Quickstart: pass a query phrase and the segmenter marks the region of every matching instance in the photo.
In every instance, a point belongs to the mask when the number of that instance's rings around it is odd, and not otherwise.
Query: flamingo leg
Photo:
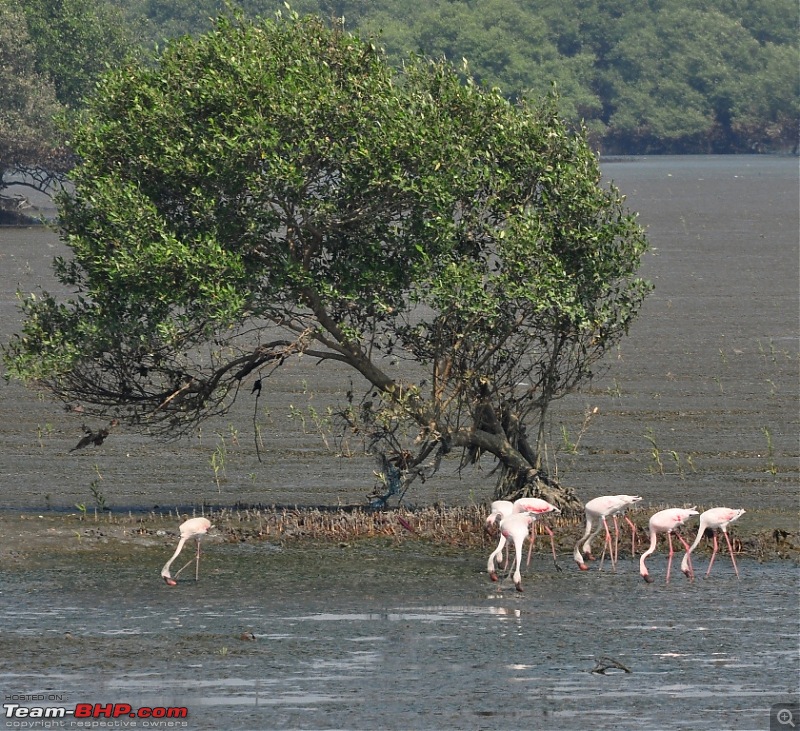
[[[510,552],[511,548],[510,543],[508,547],[509,555],[509,561],[507,569],[504,580],[508,580],[512,575],[516,563],[511,561]],[[521,569],[521,563],[520,566]]]
[[[507,561],[503,568],[507,569],[505,575],[504,579],[507,580],[512,576],[512,573],[515,569],[515,563],[517,562],[512,562],[511,557],[511,542],[507,543],[505,548],[507,556]],[[521,569],[521,558],[518,568]],[[514,543],[515,551],[517,545],[515,541]],[[520,553],[522,549],[522,544],[520,544]]]
[[[529,549],[527,557],[526,566],[529,566],[536,533],[535,532],[535,527],[536,523],[532,522],[530,527],[530,531],[529,536],[530,536],[529,543]]]
[[[667,534],[669,545],[669,554],[667,571],[666,578],[666,583],[669,583],[671,568],[674,552],[673,546],[671,538],[672,534],[671,532],[667,532]]]
[[[196,573],[195,580],[198,581],[199,579],[199,570],[200,548],[200,541],[198,537],[196,540],[197,545],[196,556],[192,559],[191,559],[175,573],[174,578],[177,578],[181,572],[191,564],[193,560],[195,561],[196,567]]]
[[[675,536],[680,542],[683,546],[687,553],[688,561],[689,577],[693,579],[694,577],[694,573],[693,568],[691,563],[690,550],[691,550],[689,545],[683,538],[679,533],[675,532]],[[670,566],[671,568],[672,554],[672,544],[670,539]],[[668,575],[667,582],[669,579],[669,566],[668,569]],[[668,536],[672,535],[668,533]]]
[[[555,566],[558,571],[563,571],[557,562],[557,557],[554,542],[554,535],[551,529],[547,525],[543,525],[543,529],[550,535],[551,547]],[[535,537],[536,533],[535,528],[536,523],[535,522],[531,524],[530,531],[530,539],[529,548],[526,565],[529,566]]]
[[[614,552],[612,558],[612,565],[615,570],[616,564],[618,560],[619,542],[619,527],[617,515],[613,515],[613,519],[615,530]]]
[[[196,540],[196,557],[195,561],[196,565],[196,569],[195,580],[199,582],[199,566],[201,547],[200,539],[199,536]]]
[[[727,531],[723,531],[728,545],[730,555],[735,572],[738,580],[739,576],[738,568],[734,558],[734,554],[729,536],[728,537]]]
[[[713,536],[713,547],[712,554],[707,571],[705,578],[708,578],[709,575],[718,550],[718,541],[716,531],[714,531]]]
[[[598,567],[601,571],[607,547],[613,564],[613,546],[606,518],[604,515],[602,518],[602,523],[605,530],[605,535],[602,554],[601,552],[600,563]]]
[[[174,574],[174,578],[178,577],[182,571],[190,565],[194,559],[191,559]]]
[[[631,556],[634,557],[635,555],[635,549],[637,529],[633,522],[625,515],[624,518],[631,528],[632,538],[632,549]]]
[[[543,525],[544,530],[550,535],[551,548],[555,567],[559,572],[563,571],[557,561],[557,557],[556,552],[554,541],[554,536],[553,532],[547,525]]]

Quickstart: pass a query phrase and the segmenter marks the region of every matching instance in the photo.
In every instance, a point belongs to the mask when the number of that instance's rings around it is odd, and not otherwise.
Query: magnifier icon
[[[794,721],[792,712],[788,709],[785,708],[780,710],[777,714],[777,718],[778,722],[782,725],[788,725],[795,729],[796,725]]]

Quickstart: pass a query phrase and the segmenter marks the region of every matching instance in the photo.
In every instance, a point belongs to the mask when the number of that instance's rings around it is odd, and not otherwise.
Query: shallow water
[[[767,729],[770,705],[797,697],[798,670],[796,615],[798,572],[794,564],[740,561],[741,580],[737,581],[726,555],[719,558],[709,579],[690,582],[679,572],[665,585],[665,555],[651,557],[652,586],[640,581],[637,563],[623,559],[616,573],[567,567],[560,574],[540,555],[523,575],[524,593],[518,594],[506,578],[498,585],[488,581],[483,553],[458,553],[421,543],[282,549],[265,545],[209,545],[202,559],[200,583],[188,580],[171,589],[157,580],[161,554],[151,551],[133,565],[99,561],[95,566],[80,566],[55,557],[52,565],[25,572],[0,571],[0,641],[3,650],[0,683],[7,694],[53,694],[69,707],[86,702],[189,708],[185,729],[490,729],[519,727],[557,729]],[[604,655],[632,670],[591,673]],[[696,568],[704,571],[707,559],[700,558]],[[251,631],[256,640],[240,639]]]

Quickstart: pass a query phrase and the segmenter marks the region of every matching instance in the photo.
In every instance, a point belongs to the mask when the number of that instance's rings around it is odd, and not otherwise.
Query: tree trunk
[[[583,504],[577,497],[572,488],[562,485],[556,480],[542,473],[531,470],[527,472],[520,472],[510,469],[504,469],[503,474],[495,490],[495,499],[501,499],[513,501],[525,497],[534,497],[542,499],[556,506],[564,513],[579,512],[583,511]]]

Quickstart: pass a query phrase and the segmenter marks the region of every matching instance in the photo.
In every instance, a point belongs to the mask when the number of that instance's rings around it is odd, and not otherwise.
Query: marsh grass
[[[75,531],[76,522],[85,525],[85,507],[80,514],[0,517],[8,534],[13,535],[20,531],[6,523],[11,520],[26,521],[26,535],[33,536],[31,520],[41,524],[39,541],[58,543],[60,533],[79,535],[82,550],[100,550],[113,553],[116,542],[122,551],[132,541],[167,547],[173,545],[180,523],[189,518],[201,516],[209,518],[214,526],[209,536],[209,542],[258,544],[262,542],[289,548],[294,546],[335,545],[345,550],[362,541],[379,541],[391,546],[419,541],[451,550],[491,550],[497,545],[497,529],[485,530],[487,507],[481,504],[467,507],[436,506],[416,509],[371,510],[360,506],[342,507],[257,506],[213,509],[201,507],[190,511],[152,512],[145,514],[105,513],[95,517],[91,527]],[[776,516],[764,516],[764,521],[748,510],[747,521],[728,530],[737,554],[761,560],[776,558],[800,559],[800,530],[770,527]],[[557,550],[564,565],[569,565],[572,549],[583,533],[585,519],[582,510],[547,518],[546,523],[554,532]],[[630,510],[627,514],[637,527],[640,548],[647,539],[649,516],[675,503]],[[534,524],[536,531],[536,552],[549,556],[549,547],[542,520]],[[685,528],[684,535],[691,539],[697,529],[696,521]],[[631,545],[624,538],[630,535],[626,526],[621,532],[620,546]],[[707,542],[702,542],[699,551],[705,551]],[[697,506],[699,512],[710,506]]]

